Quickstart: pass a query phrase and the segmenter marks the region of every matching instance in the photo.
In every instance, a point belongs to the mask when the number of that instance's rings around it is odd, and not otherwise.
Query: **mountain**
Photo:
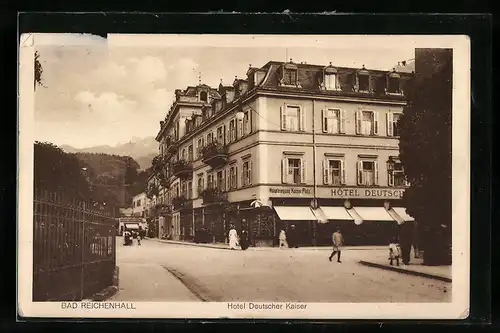
[[[139,165],[141,170],[148,168],[151,164],[152,159],[158,154],[158,144],[153,137],[140,138],[134,137],[131,141],[114,146],[104,145],[82,148],[77,148],[67,145],[61,145],[60,148],[68,153],[100,153],[112,155],[129,156],[133,158]]]

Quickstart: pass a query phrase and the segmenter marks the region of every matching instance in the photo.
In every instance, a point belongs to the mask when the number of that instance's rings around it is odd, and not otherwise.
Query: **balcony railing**
[[[210,166],[214,169],[222,166],[226,164],[228,160],[228,151],[227,146],[224,145],[215,141],[205,146],[202,150],[202,158],[204,163]]]
[[[185,160],[181,160],[174,162],[172,166],[173,171],[173,175],[182,179],[187,179],[191,177],[192,177],[193,167],[192,163]]]
[[[199,193],[203,200],[203,204],[205,205],[219,203],[227,202],[227,192],[224,192],[216,188],[208,188]]]

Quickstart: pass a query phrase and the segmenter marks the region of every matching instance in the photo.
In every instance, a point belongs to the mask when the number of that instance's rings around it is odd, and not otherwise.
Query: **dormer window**
[[[357,91],[359,91],[366,92],[370,90],[370,76],[369,71],[365,69],[364,65],[363,64],[363,68],[357,72],[357,77],[356,75],[357,83]]]
[[[202,91],[200,94],[200,101],[204,102],[208,102],[208,93],[206,91]]]
[[[292,63],[291,59],[290,62],[285,64],[283,68],[283,80],[282,78],[283,85],[290,86],[298,86],[298,69],[296,65]]]
[[[389,74],[387,78],[387,92],[390,93],[399,94],[401,89],[400,88],[400,76],[395,70]]]
[[[326,67],[324,70],[324,88],[327,90],[336,90],[338,89],[337,78],[337,70],[330,64],[330,66]]]

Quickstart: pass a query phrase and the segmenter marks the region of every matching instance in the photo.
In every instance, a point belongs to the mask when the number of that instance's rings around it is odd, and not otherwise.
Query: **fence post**
[[[84,200],[83,205],[82,223],[81,244],[81,267],[80,294],[80,300],[82,301],[84,297],[84,277],[85,255],[84,257],[85,249],[85,232],[86,208],[86,204]]]

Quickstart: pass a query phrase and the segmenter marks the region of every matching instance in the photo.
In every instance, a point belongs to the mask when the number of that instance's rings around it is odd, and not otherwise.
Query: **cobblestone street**
[[[112,299],[127,301],[270,301],[286,302],[291,301],[318,302],[442,302],[451,300],[451,284],[431,279],[406,275],[361,265],[358,261],[383,255],[386,250],[345,250],[342,255],[342,263],[328,262],[329,252],[325,249],[312,250],[308,249],[250,249],[246,251],[238,251],[161,243],[153,240],[143,240],[141,246],[134,245],[129,247],[123,246],[122,238],[117,241],[117,263],[120,267],[120,290]]]

